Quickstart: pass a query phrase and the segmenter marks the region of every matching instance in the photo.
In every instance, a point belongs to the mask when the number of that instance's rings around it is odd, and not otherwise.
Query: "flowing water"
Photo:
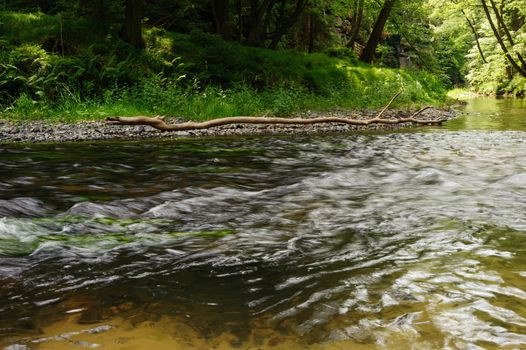
[[[477,99],[464,108],[466,114],[441,128],[413,129],[405,132],[284,137],[218,138],[161,142],[94,143],[1,146],[0,165],[0,348],[10,349],[231,349],[526,349],[526,101],[518,100]]]

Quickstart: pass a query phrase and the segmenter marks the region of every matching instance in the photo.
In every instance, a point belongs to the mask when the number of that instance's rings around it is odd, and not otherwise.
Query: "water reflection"
[[[425,132],[285,138],[216,139],[170,142],[81,144],[68,149],[56,145],[12,147],[2,154],[3,169],[0,179],[0,345],[18,344],[40,349],[67,349],[100,345],[110,349],[152,348],[169,349],[207,348],[356,349],[516,349],[526,346],[526,215],[526,145],[523,131],[438,131]]]
[[[483,130],[487,131],[510,130],[526,130],[526,99],[522,98],[518,99],[517,98],[488,97],[484,98],[473,98],[467,100],[467,105],[460,109],[465,113],[463,117],[447,123],[448,129],[455,130]]]

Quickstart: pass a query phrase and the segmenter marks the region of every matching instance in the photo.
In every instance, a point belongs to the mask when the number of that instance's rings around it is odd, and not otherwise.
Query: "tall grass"
[[[142,86],[127,90],[116,90],[107,93],[105,99],[93,99],[85,100],[70,98],[54,104],[33,100],[26,95],[21,95],[17,101],[2,113],[2,118],[16,120],[40,120],[72,122],[86,120],[99,120],[109,116],[156,115],[178,116],[189,120],[202,121],[220,117],[243,115],[287,116],[301,111],[312,110],[324,111],[335,109],[376,109],[384,106],[400,87],[387,85],[382,83],[351,90],[335,90],[332,94],[322,95],[300,89],[286,88],[258,91],[248,86],[241,86],[225,90],[210,86],[201,91],[186,92],[180,88],[170,87],[143,90]],[[425,104],[440,102],[420,92],[422,88],[408,85],[394,107],[415,108]]]
[[[2,13],[0,17],[4,27],[10,22],[17,30],[7,29],[0,41],[0,118],[17,120],[42,119],[53,121],[97,120],[112,115],[163,115],[178,116],[192,120],[207,120],[213,118],[238,115],[260,115],[287,116],[303,110],[356,109],[380,108],[401,88],[405,91],[395,104],[400,107],[413,107],[445,100],[445,90],[438,79],[428,73],[375,67],[358,63],[350,52],[343,50],[322,54],[309,54],[292,51],[275,51],[244,46],[236,43],[226,42],[217,37],[199,32],[184,35],[153,28],[144,31],[148,49],[141,52],[136,51],[114,38],[76,40],[74,29],[66,36],[65,46],[69,51],[63,55],[62,48],[48,48],[50,42],[57,43],[57,28],[59,21],[56,17],[39,14],[24,14]],[[77,22],[71,25],[78,29],[89,24]]]

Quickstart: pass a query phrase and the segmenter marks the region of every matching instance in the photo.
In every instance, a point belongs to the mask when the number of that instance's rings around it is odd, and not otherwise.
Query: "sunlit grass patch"
[[[424,72],[377,67],[357,62],[352,53],[329,55],[321,53],[310,54],[294,51],[279,51],[250,47],[233,42],[226,42],[215,36],[196,31],[189,34],[172,33],[158,28],[149,28],[144,31],[147,47],[144,51],[134,51],[111,38],[75,38],[89,23],[71,23],[66,19],[40,14],[19,14],[12,12],[1,13],[4,27],[12,23],[17,30],[7,29],[2,40],[6,50],[0,51],[5,67],[0,72],[0,119],[20,120],[44,120],[52,122],[72,122],[103,119],[109,116],[156,115],[176,116],[186,120],[202,121],[222,117],[245,115],[289,116],[305,110],[362,109],[381,108],[400,88],[404,91],[392,107],[415,108],[425,104],[440,104],[445,98],[445,90],[438,78]],[[56,46],[60,21],[69,34],[64,37],[66,55]],[[46,32],[30,32],[32,23]]]

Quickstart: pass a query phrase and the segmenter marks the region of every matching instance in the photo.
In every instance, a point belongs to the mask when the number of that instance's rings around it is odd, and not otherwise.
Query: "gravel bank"
[[[415,126],[411,123],[391,124],[375,124],[367,126],[360,126],[334,123],[307,125],[246,125],[236,124],[201,130],[173,132],[162,132],[147,126],[131,126],[107,125],[103,121],[83,122],[73,124],[59,123],[50,124],[41,121],[19,122],[0,121],[0,143],[27,142],[55,142],[101,140],[134,140],[158,138],[173,138],[211,136],[247,135],[278,134],[321,133],[378,130],[391,130]],[[355,112],[343,111],[335,111],[331,112],[306,112],[296,117],[311,118],[325,116],[333,116],[360,119],[371,119],[376,115],[376,111]],[[447,111],[436,109],[429,109],[419,115],[419,119],[432,121],[443,118],[453,118],[456,113],[452,110]],[[383,118],[395,118],[406,117],[410,114],[406,111],[391,110],[385,114]],[[167,119],[167,122],[175,122],[176,119]]]

